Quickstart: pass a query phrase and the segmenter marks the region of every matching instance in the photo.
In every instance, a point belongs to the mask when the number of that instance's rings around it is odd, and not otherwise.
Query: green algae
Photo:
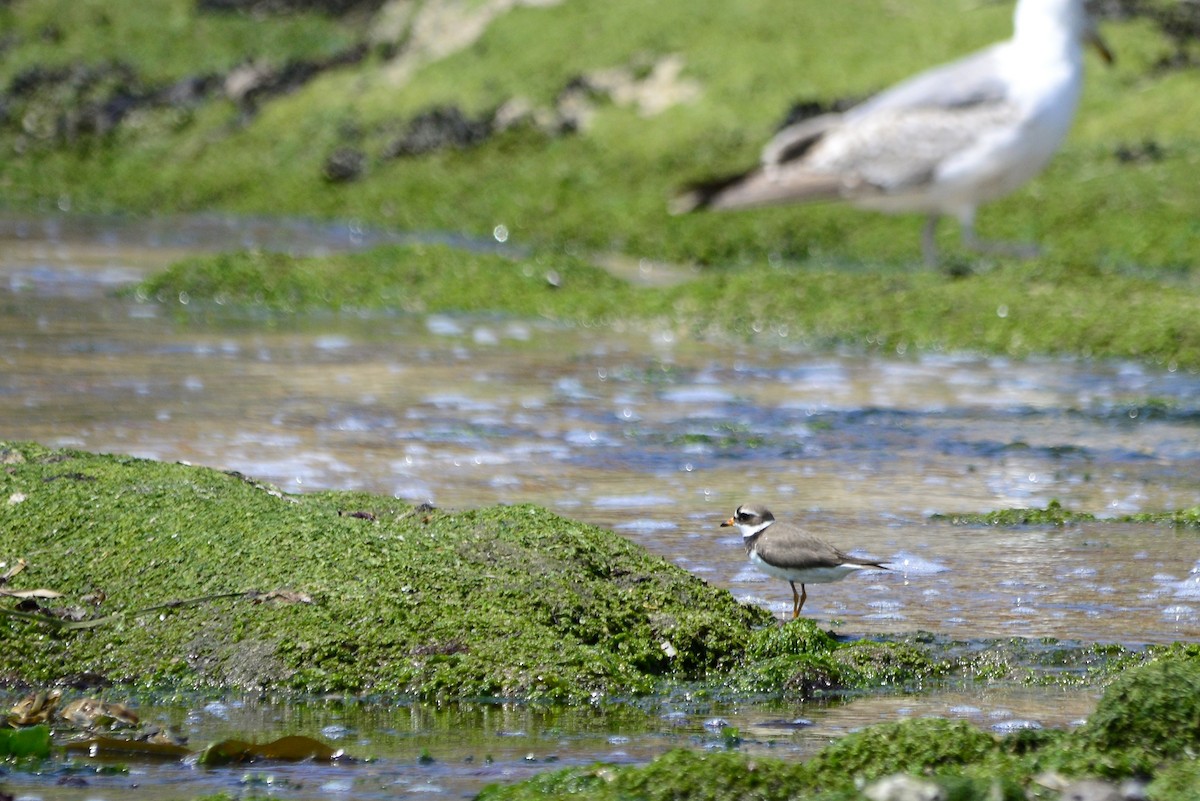
[[[981,760],[994,752],[997,746],[995,736],[985,732],[966,722],[929,718],[877,724],[841,739],[826,747],[807,764],[812,781],[819,786],[838,786],[876,778],[898,772],[933,773],[948,773],[958,771],[964,766]]]
[[[166,300],[260,306],[274,312],[309,311],[319,309],[386,309],[413,312],[447,311],[508,313],[584,320],[595,323],[618,318],[633,298],[630,286],[604,270],[568,256],[517,261],[499,255],[466,251],[441,244],[381,248],[329,258],[299,258],[272,252],[242,251],[186,259],[145,281],[134,290],[140,296]]]
[[[1135,523],[1152,523],[1168,525],[1179,528],[1200,528],[1200,506],[1186,509],[1163,512],[1157,512],[1137,513],[1121,517],[1120,520]]]
[[[1062,527],[1084,523],[1120,523],[1169,525],[1178,528],[1200,528],[1200,507],[1162,512],[1146,512],[1103,518],[1098,518],[1090,513],[1074,511],[1063,507],[1058,500],[1051,500],[1044,509],[1030,508],[1016,508],[999,510],[983,513],[942,513],[931,515],[931,519],[946,521],[954,525],[977,526],[1043,526]]]
[[[1104,275],[1084,266],[1006,265],[989,272],[955,279],[933,273],[876,274],[826,268],[779,269],[768,266],[708,274],[672,287],[634,287],[577,257],[545,252],[518,259],[419,244],[316,259],[257,252],[240,252],[186,259],[147,279],[137,290],[141,297],[254,306],[284,312],[332,308],[488,312],[591,325],[637,322],[667,325],[698,336],[713,334],[819,346],[847,346],[889,354],[913,351],[965,350],[1013,355],[1057,354],[1095,358],[1136,358],[1179,367],[1200,367],[1200,294],[1182,287],[1165,294],[1159,285],[1144,278]]]
[[[915,685],[945,674],[949,668],[949,663],[935,661],[923,648],[910,643],[869,641],[842,642],[810,620],[798,619],[778,627],[769,627],[756,631],[748,643],[741,667],[736,672],[735,688],[744,693],[777,695],[790,700],[804,700],[856,690],[894,690]]]
[[[0,728],[0,759],[10,760],[34,758],[47,758],[50,753],[50,728],[44,724],[40,724],[20,729],[8,729]]]
[[[296,13],[264,20],[237,13],[203,13],[192,0],[147,0],[126,6],[98,0],[40,0],[5,5],[0,11],[0,23],[7,35],[6,58],[0,64],[0,84],[32,66],[53,67],[80,63],[95,64],[118,61],[132,66],[150,82],[174,81],[191,75],[228,70],[252,55],[279,66],[289,60],[327,55],[352,45],[358,34],[353,25],[310,13]]]
[[[588,799],[619,799],[636,798],[648,801],[667,801],[684,798],[700,801],[722,801],[747,798],[769,801],[793,798],[798,786],[803,786],[806,770],[804,766],[775,759],[749,759],[740,753],[715,751],[703,753],[680,749],[667,753],[643,767],[633,769],[603,765],[546,773],[522,783],[505,787],[493,784],[478,795],[479,800],[574,797]]]
[[[53,617],[45,622],[0,615],[0,674],[37,684],[80,673],[124,683],[269,691],[405,694],[426,698],[505,697],[552,700],[585,699],[648,691],[662,677],[696,680],[737,661],[754,626],[770,621],[768,612],[740,605],[731,597],[610,532],[566,520],[533,505],[462,511],[418,510],[392,498],[339,493],[289,496],[240,476],[195,467],[7,443],[0,481],[0,521],[7,561],[24,558],[30,565],[18,578],[65,594],[48,606],[80,610],[82,596],[100,589],[107,596],[100,609],[83,617],[104,618],[103,624],[78,630]]]
[[[1016,508],[1000,510],[984,513],[962,513],[936,514],[930,517],[935,520],[944,520],[956,525],[1013,526],[1045,526],[1062,527],[1084,522],[1092,522],[1096,520],[1095,516],[1088,513],[1076,512],[1064,508],[1059,500],[1051,500],[1044,509],[1030,508]]]
[[[673,751],[642,767],[598,765],[549,773],[508,787],[489,787],[480,798],[513,800],[571,796],[583,799],[657,798],[804,798],[825,801],[861,798],[858,787],[896,772],[919,776],[937,783],[947,799],[1023,799],[1036,778],[1050,771],[1069,778],[1152,778],[1148,797],[1154,801],[1182,801],[1194,797],[1200,729],[1196,683],[1200,678],[1200,661],[1194,647],[1177,648],[1142,666],[1130,669],[1107,688],[1096,710],[1084,726],[1074,730],[1020,730],[1000,737],[965,722],[931,718],[879,723],[850,734],[825,747],[805,764],[741,753]]]
[[[1122,750],[1140,752],[1148,756],[1154,764],[1187,756],[1195,757],[1200,741],[1200,646],[1192,645],[1176,648],[1150,663],[1117,677],[1107,689],[1097,708],[1078,734],[1092,749],[1103,752]]]

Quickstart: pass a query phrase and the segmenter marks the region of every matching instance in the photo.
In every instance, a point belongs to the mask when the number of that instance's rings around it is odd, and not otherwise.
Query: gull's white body
[[[1039,173],[1059,149],[1070,128],[1082,93],[1085,43],[1094,42],[1109,59],[1081,0],[1019,0],[1014,17],[1014,37],[953,62],[919,74],[845,112],[805,120],[781,130],[765,148],[759,169],[694,190],[678,200],[678,211],[696,208],[733,209],[821,199],[841,199],[863,208],[892,213],[922,212],[930,216],[924,240],[927,260],[934,255],[932,238],[937,218],[951,214],[962,223],[964,243],[979,248],[972,225],[978,206],[1012,192]]]

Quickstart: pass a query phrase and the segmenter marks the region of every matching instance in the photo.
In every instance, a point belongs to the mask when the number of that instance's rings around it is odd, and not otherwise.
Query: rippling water
[[[753,499],[852,551],[889,560],[894,567],[813,588],[804,612],[853,635],[927,629],[954,637],[1041,636],[1136,643],[1195,638],[1200,631],[1200,553],[1196,534],[1163,527],[1102,524],[997,530],[930,522],[930,514],[1044,505],[1051,500],[1101,516],[1192,507],[1200,502],[1200,376],[1184,371],[1133,364],[926,354],[892,358],[804,350],[778,334],[750,343],[695,341],[653,327],[589,330],[538,321],[456,316],[322,315],[286,318],[115,300],[110,291],[190,249],[287,241],[316,251],[377,241],[363,231],[343,241],[338,229],[203,219],[196,224],[0,220],[0,436],[235,469],[295,491],[322,488],[364,489],[451,508],[533,501],[568,516],[610,527],[744,599],[786,613],[791,591],[748,566],[737,535],[718,527],[740,502]],[[960,702],[987,720],[986,703]],[[916,709],[943,700],[898,700]],[[757,711],[749,727],[767,725]]]

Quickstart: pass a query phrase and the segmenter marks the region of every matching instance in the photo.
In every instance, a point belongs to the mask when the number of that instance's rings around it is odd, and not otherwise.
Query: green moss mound
[[[1101,751],[1137,750],[1159,761],[1200,754],[1200,646],[1180,647],[1158,659],[1118,677],[1108,688],[1080,735],[1093,749]]]
[[[498,507],[458,513],[416,508],[386,497],[341,493],[288,496],[241,476],[188,466],[8,443],[0,445],[1,561],[27,560],[29,566],[9,583],[10,589],[51,588],[64,596],[40,604],[61,610],[65,618],[27,611],[0,615],[0,675],[36,684],[87,673],[118,682],[279,691],[411,694],[423,697],[505,697],[564,700],[650,690],[661,676],[694,680],[736,663],[756,625],[771,621],[766,611],[740,605],[729,595],[608,531],[566,520],[535,506]]]
[[[860,779],[872,779],[898,772],[935,773],[949,773],[961,771],[962,767],[979,761],[992,754],[997,748],[997,738],[965,722],[931,718],[874,725],[837,741],[820,752],[808,765],[814,780],[822,785],[835,786]]]
[[[482,801],[515,801],[521,799],[576,797],[590,799],[639,799],[643,801],[674,801],[678,799],[691,799],[695,801],[732,801],[736,799],[755,799],[759,801],[782,801],[793,798],[797,788],[807,786],[805,766],[774,759],[752,759],[735,752],[713,752],[701,753],[682,749],[669,752],[645,766],[634,768],[619,768],[603,765],[549,773],[519,784],[486,788],[478,797]]]
[[[986,513],[957,513],[932,515],[933,520],[946,520],[956,525],[1016,526],[1048,526],[1061,527],[1071,524],[1095,521],[1095,516],[1088,513],[1075,512],[1063,507],[1058,500],[1051,500],[1044,509],[1030,508],[1017,508],[998,510]]]
[[[742,665],[736,673],[735,686],[743,692],[772,694],[795,700],[805,700],[848,690],[883,689],[914,685],[939,674],[943,669],[923,650],[911,644],[873,641],[840,642],[811,620],[797,619],[777,627],[766,627],[755,632],[749,642]]]
[[[672,287],[636,287],[577,257],[544,250],[518,259],[433,245],[412,245],[316,259],[257,252],[242,252],[186,259],[144,282],[136,291],[146,298],[239,304],[286,312],[333,308],[388,310],[490,312],[594,325],[623,321],[660,321],[696,335],[715,334],[818,346],[842,345],[889,354],[920,350],[968,350],[1021,356],[1051,354],[1150,360],[1180,366],[1200,366],[1200,327],[1196,291],[1180,287],[1168,292],[1145,278],[1105,275],[1084,264],[1009,264],[984,274],[954,279],[934,273],[879,274],[812,265],[805,269],[777,269],[764,265],[731,272],[709,273]],[[1067,511],[1055,508],[1020,512],[1022,521],[1058,524]],[[1010,514],[996,523],[1017,520]]]

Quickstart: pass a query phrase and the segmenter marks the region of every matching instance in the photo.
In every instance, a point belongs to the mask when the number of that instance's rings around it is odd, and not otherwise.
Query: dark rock
[[[1153,163],[1162,161],[1166,155],[1163,149],[1155,140],[1147,139],[1139,144],[1122,144],[1117,147],[1114,154],[1118,161],[1125,164],[1134,163]]]
[[[110,136],[132,114],[143,109],[168,109],[191,110],[213,96],[220,82],[216,75],[193,76],[162,87],[150,87],[131,66],[117,61],[95,65],[77,64],[52,67],[36,65],[21,71],[12,77],[6,91],[0,93],[0,126],[13,127],[30,139],[57,146]]]
[[[353,181],[362,176],[366,162],[366,156],[362,151],[351,148],[339,148],[328,156],[322,168],[322,173],[325,180],[331,183],[341,183]]]
[[[809,700],[828,693],[835,693],[846,688],[840,673],[829,666],[818,662],[801,666],[785,683],[784,688],[789,695],[802,700]]]
[[[238,12],[258,16],[282,15],[298,12],[314,12],[334,16],[339,16],[352,12],[365,12],[370,13],[378,10],[387,0],[197,0],[196,7],[200,12]]]
[[[212,74],[208,74],[184,78],[158,91],[155,96],[156,102],[175,108],[195,108],[214,94],[221,82],[219,76]]]
[[[403,134],[387,147],[384,153],[385,158],[414,156],[449,148],[463,148],[475,146],[488,138],[492,132],[491,118],[470,119],[462,110],[455,106],[438,106],[421,113],[409,121]]]
[[[254,113],[264,100],[293,91],[327,70],[360,62],[367,55],[368,49],[365,44],[360,44],[324,59],[306,60],[302,59],[292,60],[279,67],[258,62],[248,62],[232,70],[224,79],[224,89],[227,96],[241,107],[244,113]]]
[[[1200,40],[1200,4],[1194,0],[1098,0],[1092,9],[1099,17],[1119,20],[1142,18],[1152,21],[1173,44],[1175,48],[1174,52],[1160,59],[1157,65],[1158,69],[1173,69],[1193,66],[1196,62],[1195,54],[1188,51],[1190,46]]]

